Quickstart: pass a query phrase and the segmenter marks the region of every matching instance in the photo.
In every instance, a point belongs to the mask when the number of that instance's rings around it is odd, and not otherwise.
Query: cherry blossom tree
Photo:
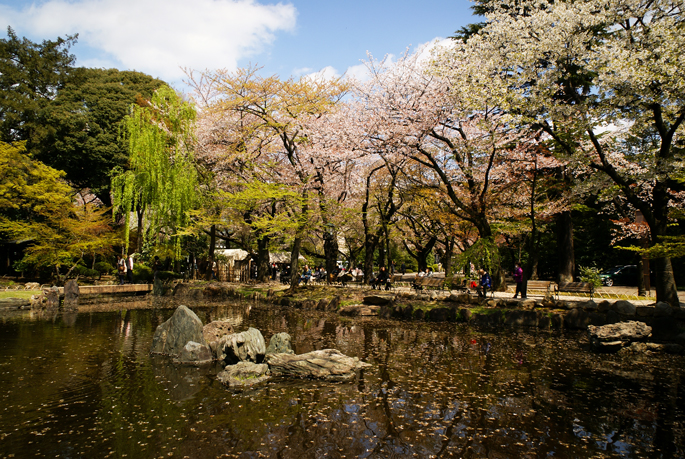
[[[325,172],[332,170],[346,170],[338,168],[338,162],[329,160],[330,156],[320,154],[321,145],[315,142],[308,126],[332,111],[346,88],[341,82],[306,77],[299,79],[282,80],[276,76],[261,77],[256,66],[232,73],[222,70],[207,72],[191,80],[195,88],[196,99],[204,102],[203,110],[208,113],[206,134],[208,155],[223,158],[217,162],[241,163],[249,164],[250,181],[270,186],[277,184],[298,195],[296,207],[284,207],[278,218],[270,219],[272,232],[286,223],[291,230],[286,233],[292,235],[291,270],[297,272],[299,256],[302,243],[312,224],[316,204],[313,199],[324,194]],[[327,245],[329,251],[337,251],[330,236]],[[292,276],[292,287],[297,284],[296,276]],[[325,201],[318,207],[326,209]]]
[[[536,2],[512,0],[491,5],[486,26],[464,44],[457,43],[437,61],[436,72],[454,82],[451,91],[455,97],[477,101],[486,99],[519,122],[544,131],[552,140],[549,148],[567,157],[579,175],[607,177],[624,198],[629,212],[642,214],[649,230],[650,246],[659,245],[667,234],[673,204],[680,205],[683,184],[675,178],[682,175],[682,137],[685,112],[684,58],[682,50],[685,45],[683,6],[681,1],[587,0],[540,5]],[[670,258],[661,256],[654,259],[657,300],[679,305]],[[511,13],[525,10],[525,15]]]
[[[478,101],[454,94],[450,77],[429,72],[429,63],[423,52],[403,57],[391,65],[383,61],[371,61],[367,63],[371,77],[367,82],[356,86],[355,94],[363,106],[368,119],[367,124],[369,139],[391,145],[393,158],[403,158],[422,169],[422,186],[434,189],[446,198],[455,216],[472,224],[477,230],[480,237],[494,242],[495,234],[491,223],[499,217],[501,194],[508,190],[506,160],[512,149],[525,146],[533,132],[513,126],[496,105],[491,105],[489,99]],[[491,266],[497,287],[503,284],[503,274],[498,266]]]

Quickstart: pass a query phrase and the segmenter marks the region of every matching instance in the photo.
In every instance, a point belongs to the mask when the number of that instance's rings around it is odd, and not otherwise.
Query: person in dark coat
[[[379,272],[375,279],[371,280],[371,285],[375,290],[377,286],[379,290],[384,283],[385,285],[385,290],[389,290],[390,286],[389,277],[389,273],[385,269],[385,267],[381,267]]]
[[[491,278],[489,274],[486,270],[482,269],[479,271],[480,277],[480,287],[478,293],[479,297],[486,297],[488,289],[492,289],[492,282]]]

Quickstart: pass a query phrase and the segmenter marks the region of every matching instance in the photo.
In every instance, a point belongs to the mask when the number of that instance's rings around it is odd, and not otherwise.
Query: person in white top
[[[129,283],[133,284],[133,267],[134,263],[133,258],[133,254],[132,254],[128,257],[126,265],[127,271],[127,278],[129,282]]]

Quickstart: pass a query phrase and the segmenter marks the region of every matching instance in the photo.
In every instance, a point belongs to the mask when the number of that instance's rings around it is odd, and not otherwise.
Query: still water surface
[[[488,333],[459,325],[340,318],[335,315],[237,303],[193,309],[204,322],[228,317],[239,332],[250,326],[260,329],[267,340],[276,332],[291,334],[296,354],[331,347],[372,364],[355,383],[273,379],[255,389],[233,392],[214,380],[219,367],[200,369],[173,365],[167,358],[148,355],[154,329],[173,314],[173,309],[144,309],[35,316],[25,313],[0,318],[0,457],[5,458],[210,458],[227,457],[258,458],[345,458],[465,457],[470,458],[685,457],[684,423],[685,419],[684,357],[674,356],[625,357],[591,354],[584,335],[505,331]]]

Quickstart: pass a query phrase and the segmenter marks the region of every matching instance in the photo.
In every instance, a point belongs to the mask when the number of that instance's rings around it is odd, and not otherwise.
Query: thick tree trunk
[[[374,235],[367,235],[365,242],[365,254],[363,275],[364,279],[364,283],[368,283],[371,278],[373,274],[374,260],[374,255],[376,247],[378,243],[378,236]]]
[[[404,245],[409,255],[417,261],[418,271],[421,272],[426,270],[428,266],[427,261],[427,257],[433,249],[434,246],[437,241],[437,237],[434,236],[429,239],[428,243],[424,246],[414,244],[416,251],[412,251],[409,247],[405,240]]]
[[[446,278],[452,275],[452,259],[454,254],[455,242],[455,237],[450,237],[452,238],[448,238],[445,244],[445,249],[442,258],[442,263]]]
[[[387,226],[384,227],[385,239],[385,245],[386,263],[387,269],[390,271],[392,264],[391,244],[389,230]]]
[[[575,271],[575,260],[573,234],[573,223],[570,211],[566,211],[556,215],[556,228],[558,259],[558,280],[560,283],[573,282]]]
[[[380,267],[386,267],[386,250],[385,241],[381,241],[381,242],[378,246],[378,263],[379,269],[380,271]]]
[[[298,267],[300,251],[302,239],[300,236],[294,238],[291,255],[291,270],[290,289],[294,290],[298,286],[300,276]]]
[[[269,252],[268,246],[269,244],[269,237],[265,235],[261,235],[261,237],[257,242],[258,246],[257,257],[257,282],[264,282],[268,281],[270,275]]]
[[[336,266],[339,249],[337,235],[335,228],[328,226],[324,232],[324,245],[325,267],[327,273],[332,273]],[[330,276],[327,276],[327,283],[331,282]]]
[[[655,286],[657,302],[664,302],[668,303],[673,307],[680,307],[680,304],[677,291],[674,275],[670,258],[667,258],[656,258],[651,260],[651,264],[654,266],[655,274]]]
[[[208,263],[205,275],[207,280],[212,280],[212,269],[214,262],[214,256],[216,241],[216,226],[212,225],[210,229],[210,238],[208,259]]]

